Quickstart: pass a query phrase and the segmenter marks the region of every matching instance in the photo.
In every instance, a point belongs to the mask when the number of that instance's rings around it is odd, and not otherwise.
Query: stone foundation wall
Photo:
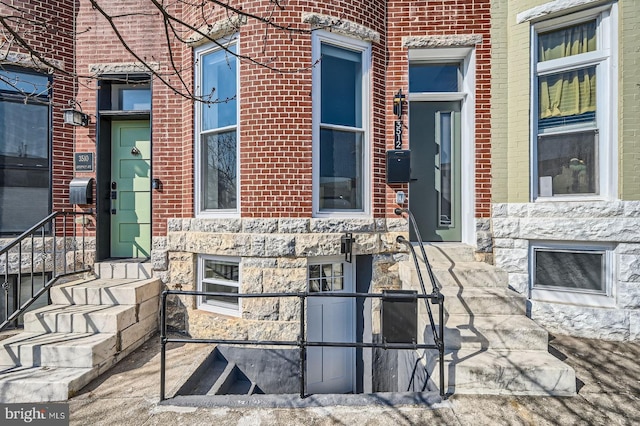
[[[22,242],[20,246],[16,246],[9,250],[8,255],[4,254],[0,257],[0,275],[7,272],[11,275],[20,273],[27,274],[32,272],[40,274],[43,270],[47,273],[52,273],[55,265],[56,273],[60,274],[80,269],[85,265],[92,266],[95,260],[95,237],[85,237],[84,242],[82,239],[55,237],[55,244],[53,237],[40,237],[32,239],[28,238]],[[1,238],[0,247],[4,247],[15,240],[11,238]],[[82,249],[84,243],[84,254]]]
[[[407,220],[401,219],[286,219],[169,219],[167,238],[154,238],[152,260],[155,274],[171,289],[197,290],[197,259],[199,254],[227,256],[240,258],[241,274],[240,292],[244,293],[303,292],[307,288],[307,258],[321,256],[343,256],[340,252],[341,237],[347,232],[354,233],[353,255],[373,255],[372,288],[374,292],[389,288],[400,288],[397,261],[406,256],[406,248],[395,241],[398,234],[408,238]],[[243,299],[241,305],[243,314],[238,318],[197,310],[195,296],[179,296],[170,301],[169,325],[194,337],[212,337],[257,340],[296,340],[299,330],[300,300],[294,297]]]
[[[612,245],[614,276],[612,286],[613,293],[607,306],[583,306],[574,304],[554,303],[531,300],[531,317],[550,331],[586,337],[619,340],[640,340],[640,202],[635,201],[603,202],[503,203],[493,205],[492,226],[494,237],[494,252],[495,264],[508,272],[510,288],[529,296],[530,286],[529,264],[530,244],[537,242],[565,242],[580,247],[580,243],[598,243]]]

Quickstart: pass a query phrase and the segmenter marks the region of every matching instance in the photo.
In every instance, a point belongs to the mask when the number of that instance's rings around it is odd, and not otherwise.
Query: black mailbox
[[[387,290],[383,292],[382,305],[382,334],[384,342],[389,343],[417,343],[417,300],[415,291],[403,290]]]
[[[406,183],[410,182],[410,174],[411,170],[410,165],[410,150],[389,150],[387,152],[386,167],[387,183]]]
[[[93,189],[93,178],[73,178],[70,183],[69,190],[69,200],[70,204],[74,205],[81,204],[93,204],[93,195],[92,197]]]

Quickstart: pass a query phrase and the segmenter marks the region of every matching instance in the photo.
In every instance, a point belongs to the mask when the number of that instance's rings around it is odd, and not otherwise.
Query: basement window
[[[603,246],[583,246],[579,247],[556,244],[541,244],[532,246],[531,267],[531,299],[567,302],[579,304],[598,305],[612,303],[612,283],[613,279],[612,268],[613,251],[611,247]]]
[[[240,316],[241,314],[239,298],[233,296],[239,293],[240,284],[240,271],[239,260],[234,258],[225,258],[206,256],[199,256],[198,269],[198,291],[217,293],[227,293],[228,295],[222,295],[210,296],[206,295],[198,297],[198,308],[204,310],[227,315],[236,316]]]

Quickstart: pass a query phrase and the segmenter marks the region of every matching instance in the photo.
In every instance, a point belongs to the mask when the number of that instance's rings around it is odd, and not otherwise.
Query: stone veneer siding
[[[580,247],[581,242],[612,243],[614,255],[613,265],[614,269],[612,307],[584,306],[531,300],[531,317],[550,331],[586,337],[619,340],[640,340],[640,201],[602,202],[504,203],[494,204],[493,209],[494,256],[496,265],[508,271],[510,288],[528,296],[530,287],[529,262],[529,247],[532,242],[564,242]]]
[[[407,220],[401,219],[301,219],[295,218],[263,219],[172,219],[168,221],[168,238],[155,238],[152,259],[155,275],[161,278],[170,289],[197,290],[197,259],[200,254],[225,256],[241,258],[240,293],[295,292],[307,291],[307,260],[312,257],[340,255],[340,239],[345,232],[352,232],[354,237],[354,256],[371,254],[373,265],[371,291],[401,287],[397,262],[407,258],[406,249],[395,241],[398,235],[408,236]],[[180,296],[169,301],[169,325],[194,337],[211,337],[239,339],[296,340],[299,330],[299,302],[297,298],[259,298],[242,300],[242,318],[231,317],[197,309],[195,296]]]

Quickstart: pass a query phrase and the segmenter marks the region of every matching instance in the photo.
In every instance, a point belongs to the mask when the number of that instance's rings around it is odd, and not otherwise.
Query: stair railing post
[[[306,348],[305,325],[305,297],[304,293],[299,295],[300,303],[300,327],[299,334],[300,358],[299,363],[300,367],[300,397],[301,399],[305,398],[305,389],[306,367]]]
[[[4,321],[10,316],[9,309],[9,250],[5,254],[5,271],[4,280],[2,284],[3,293],[4,307]]]
[[[166,357],[166,306],[167,292],[163,291],[161,295],[160,330],[161,348],[160,371],[160,401],[165,401],[165,379]]]
[[[439,342],[437,342],[439,351],[440,394],[441,397],[445,397],[445,382],[444,375],[445,371],[444,364],[444,303],[444,297],[440,293],[438,302],[439,308]]]

